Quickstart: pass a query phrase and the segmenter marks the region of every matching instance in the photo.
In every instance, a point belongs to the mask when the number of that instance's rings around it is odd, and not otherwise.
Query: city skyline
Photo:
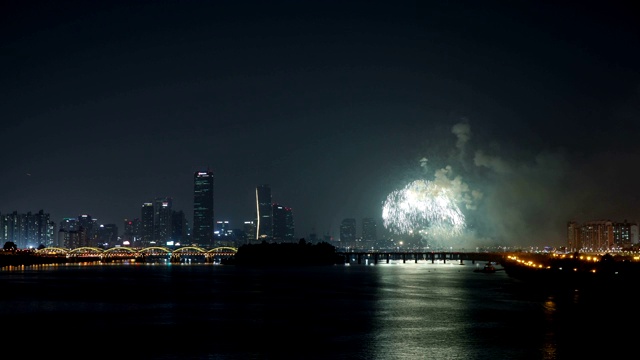
[[[445,241],[452,246],[562,246],[566,239],[566,222],[613,218],[638,222],[640,203],[635,184],[640,147],[636,137],[640,130],[640,50],[636,45],[640,26],[632,5],[616,2],[580,4],[486,1],[425,2],[421,1],[334,1],[134,2],[53,2],[37,1],[3,3],[1,12],[0,113],[3,119],[0,188],[0,212],[45,210],[55,219],[90,214],[103,223],[121,226],[123,219],[138,218],[141,204],[166,196],[193,223],[193,173],[209,168],[215,176],[215,218],[231,221],[234,228],[255,216],[255,185],[270,184],[273,200],[294,210],[296,238],[312,233],[338,235],[344,218],[385,218],[378,230],[414,231],[431,238],[435,234],[456,234]]]
[[[227,220],[216,220],[212,237],[202,241],[187,232],[187,222],[183,211],[171,209],[171,198],[156,198],[153,202],[143,203],[140,219],[124,219],[122,229],[116,224],[103,224],[89,214],[83,214],[76,217],[63,218],[59,223],[51,219],[50,214],[41,209],[37,212],[0,214],[0,240],[13,243],[20,249],[47,247],[75,248],[80,247],[103,247],[110,248],[124,246],[137,248],[155,246],[197,246],[201,247],[238,246],[266,241],[270,243],[294,243],[298,240],[294,235],[294,222],[291,209],[274,202],[270,203],[272,210],[264,219],[270,219],[271,234],[266,230],[258,231],[257,220],[245,221],[243,228],[235,227]],[[529,249],[535,251],[614,251],[637,249],[640,244],[640,232],[638,223],[613,219],[592,219],[582,223],[567,221],[565,243],[557,247],[529,245],[514,248]],[[300,238],[311,244],[325,242],[340,244],[340,248],[363,249],[393,248],[420,249],[426,248],[441,249],[454,249],[425,236],[419,241],[411,234],[392,236],[386,232],[379,237],[377,220],[372,218],[344,218],[341,224],[338,238],[313,233]],[[256,194],[261,189],[271,190],[264,184],[256,187]],[[463,247],[455,247],[456,251],[469,251]],[[498,246],[493,248],[507,251],[507,247]]]

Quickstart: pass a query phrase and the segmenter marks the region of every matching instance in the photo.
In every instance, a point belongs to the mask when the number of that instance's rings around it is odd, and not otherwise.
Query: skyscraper
[[[143,204],[141,210],[141,238],[140,245],[144,247],[148,246],[152,243],[154,234],[154,214],[153,203],[147,202]]]
[[[373,218],[367,217],[369,218],[364,218],[362,224],[362,240],[366,242],[375,242],[377,239],[377,224],[375,219]]]
[[[273,208],[272,212],[273,218],[272,225],[273,223],[272,233],[273,231],[273,240],[277,242],[292,242],[294,239],[294,224],[292,210],[291,208],[277,204],[273,204]]]
[[[132,219],[124,219],[124,226],[122,244],[124,246],[129,246],[136,247],[141,245],[140,238],[141,230],[141,223],[140,218],[136,218]]]
[[[356,243],[356,219],[352,218],[346,218],[341,222],[340,229],[340,241],[343,247],[355,247]]]
[[[154,205],[154,240],[156,244],[164,246],[170,240],[172,233],[172,198],[168,197],[155,198]]]
[[[80,234],[80,246],[90,246],[94,247],[98,245],[98,226],[97,219],[95,219],[90,215],[86,214],[78,215],[78,223],[79,227],[78,230]]]
[[[252,240],[256,240],[256,225],[255,221],[244,221],[242,231],[242,239],[244,244],[250,244]]]
[[[184,212],[180,210],[181,211],[172,211],[172,231],[171,236],[169,241],[174,245],[183,244],[187,244],[187,236],[189,232],[188,226],[189,226],[186,216]]]
[[[194,207],[193,230],[193,243],[200,246],[210,246],[213,240],[214,232],[214,181],[213,172],[208,171],[199,171],[194,173]]]
[[[117,245],[121,245],[121,243],[118,243],[118,229],[117,225],[113,224],[102,224],[98,226],[98,245],[105,245],[108,247],[113,247]]]
[[[273,234],[272,229],[273,224],[272,221],[272,204],[271,189],[269,185],[264,184],[256,186],[256,240],[270,240]]]

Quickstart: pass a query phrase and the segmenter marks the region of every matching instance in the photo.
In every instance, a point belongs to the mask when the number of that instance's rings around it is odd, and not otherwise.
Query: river
[[[184,265],[146,264],[78,264],[0,268],[0,314],[4,352],[10,348],[30,358],[51,357],[66,359],[116,358],[147,359],[562,359],[591,358],[597,354],[622,354],[631,347],[640,317],[635,310],[637,301],[631,289],[619,289],[611,293],[535,288],[500,271],[493,273],[473,272],[480,264],[392,262],[374,265],[275,266],[256,267],[207,264]]]

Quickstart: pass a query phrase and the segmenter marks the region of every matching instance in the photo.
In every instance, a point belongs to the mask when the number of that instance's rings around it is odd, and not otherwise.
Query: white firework
[[[383,206],[382,215],[385,228],[397,234],[420,234],[424,237],[436,239],[447,238],[461,234],[465,226],[465,219],[464,215],[456,204],[451,190],[437,185],[431,181],[417,180],[409,184],[404,189],[395,191],[388,195]]]

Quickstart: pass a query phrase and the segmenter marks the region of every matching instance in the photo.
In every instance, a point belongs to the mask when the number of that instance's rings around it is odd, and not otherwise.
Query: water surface
[[[635,301],[627,290],[607,294],[535,289],[509,277],[502,271],[490,274],[472,272],[479,264],[393,262],[388,264],[365,265],[242,267],[206,264],[194,265],[167,265],[127,264],[40,266],[0,270],[0,311],[4,338],[27,355],[60,355],[65,358],[212,359],[572,359],[605,351],[614,353],[631,347],[624,342],[632,337],[622,326],[629,323],[636,327],[639,317],[634,311]],[[621,315],[625,310],[634,314]]]

